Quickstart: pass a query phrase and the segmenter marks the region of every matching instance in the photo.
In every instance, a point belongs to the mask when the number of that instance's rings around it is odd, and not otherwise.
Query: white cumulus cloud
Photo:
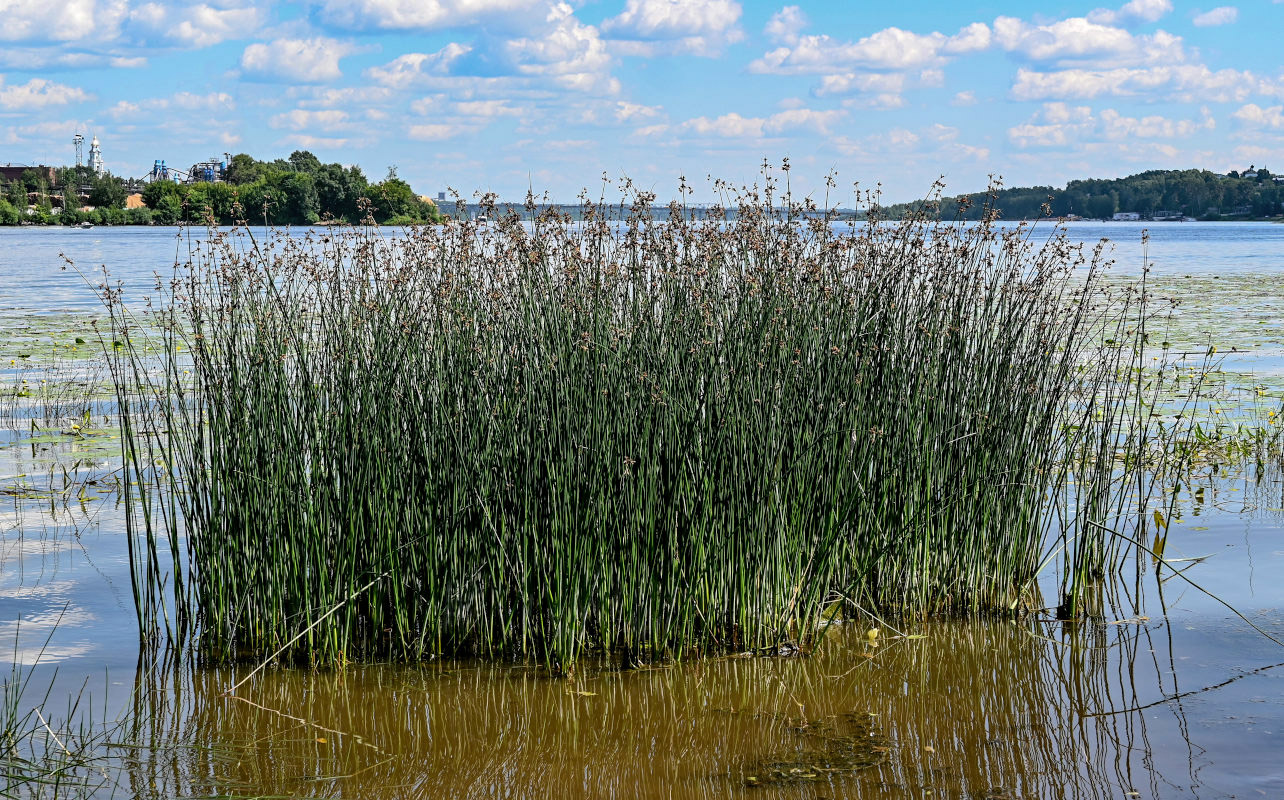
[[[167,41],[195,48],[207,47],[230,39],[243,38],[262,24],[264,18],[261,10],[253,6],[214,6],[204,3],[188,5],[169,5],[158,2],[147,2],[131,10],[129,17],[134,32],[144,35],[148,41]]]
[[[617,101],[614,117],[617,122],[624,123],[653,118],[658,116],[663,112],[660,107],[649,106],[623,101]]]
[[[365,75],[383,86],[398,89],[404,89],[419,83],[425,76],[443,76],[449,74],[454,64],[464,56],[471,52],[471,47],[455,43],[450,43],[440,50],[433,53],[407,53],[380,67],[373,67],[366,70]]]
[[[1117,10],[1101,9],[1094,10],[1087,15],[1087,19],[1092,22],[1107,25],[1155,22],[1174,9],[1171,0],[1131,0]]]
[[[0,76],[0,109],[25,111],[89,100],[93,97],[79,88],[57,83],[41,78],[34,78],[23,84],[5,85],[4,76]]]
[[[1053,102],[1047,103],[1026,122],[1008,128],[1008,139],[1019,147],[1073,147],[1088,148],[1103,143],[1121,143],[1142,139],[1167,141],[1189,137],[1216,128],[1215,121],[1207,109],[1201,109],[1200,119],[1174,119],[1158,115],[1139,117],[1128,116],[1115,109],[1107,108],[1095,114],[1089,106]]]
[[[353,145],[362,146],[359,141],[355,142],[349,138],[341,137],[322,137],[306,134],[292,134],[284,138],[284,143],[293,147],[306,150],[321,150],[346,148]]]
[[[338,61],[353,51],[353,46],[337,40],[321,37],[306,39],[278,39],[265,43],[250,44],[244,51],[240,61],[241,68],[248,76],[269,81],[312,83],[332,81],[343,76]]]
[[[833,125],[847,116],[847,112],[842,110],[817,110],[806,108],[795,108],[781,111],[767,117],[763,126],[764,132],[772,135],[779,134],[792,130],[810,130],[827,135]]]
[[[1266,128],[1277,130],[1284,130],[1284,106],[1276,106],[1264,108],[1250,102],[1233,113],[1232,117],[1248,127],[1257,129]]]
[[[894,27],[885,28],[854,42],[838,41],[827,35],[798,35],[792,43],[770,51],[748,65],[749,72],[772,74],[837,74],[858,70],[905,70],[942,65],[950,57],[985,50],[991,43],[991,30],[983,23],[973,23],[951,37],[941,33],[919,34]]]
[[[1230,6],[1222,6],[1195,15],[1192,20],[1193,24],[1199,27],[1210,27],[1231,24],[1237,21],[1238,15],[1238,8]]]
[[[884,94],[899,94],[906,86],[907,78],[904,73],[880,73],[876,72],[856,73],[848,73],[823,76],[816,90],[816,95],[846,94],[857,92]]]
[[[300,107],[311,108],[326,108],[343,107],[350,110],[355,107],[384,104],[392,97],[393,91],[386,87],[367,86],[338,88],[319,86],[296,86],[288,91],[287,96],[297,102]]]
[[[1051,23],[1034,25],[1013,17],[999,17],[993,24],[993,37],[1000,47],[1029,61],[1061,66],[1090,66],[1097,69],[1139,65],[1180,63],[1186,59],[1180,37],[1161,31],[1152,34],[1135,35],[1121,28],[1095,23],[1080,17],[1070,18]]]
[[[807,15],[797,6],[786,6],[772,16],[764,29],[764,33],[773,41],[783,44],[796,44],[808,23]]]
[[[619,82],[610,75],[612,59],[598,29],[580,22],[568,4],[559,3],[549,10],[546,20],[550,29],[543,36],[514,39],[505,42],[504,52],[514,65],[518,74],[550,77],[562,87],[579,91],[612,94],[619,91]]]
[[[174,94],[169,101],[174,107],[190,110],[225,110],[235,108],[235,101],[230,94],[223,92],[218,92],[203,94],[198,94],[184,91]]]
[[[173,109],[192,111],[226,111],[235,109],[235,100],[230,94],[223,92],[200,94],[183,91],[167,97],[153,98],[136,101],[119,101],[106,112],[111,116],[119,120],[132,118],[144,111],[163,111]]]
[[[442,123],[411,125],[407,131],[408,137],[415,140],[424,141],[443,141],[473,131],[476,126],[464,124]]]
[[[843,104],[845,108],[886,110],[905,107],[906,102],[902,94],[890,93],[876,93],[864,94],[844,100]]]
[[[407,53],[382,66],[367,69],[364,75],[379,85],[395,89],[415,87],[460,93],[485,92],[529,92],[537,86],[552,86],[578,93],[609,95],[619,91],[619,82],[611,73],[614,60],[597,28],[578,21],[568,3],[550,5],[539,26],[530,30],[528,35],[512,38],[496,37],[484,34],[468,44],[451,43],[435,53]]]
[[[1102,96],[1142,96],[1148,99],[1168,98],[1183,101],[1227,102],[1244,100],[1254,94],[1279,95],[1284,89],[1279,83],[1264,79],[1251,72],[1228,69],[1213,71],[1204,65],[1185,64],[1180,65],[1098,70],[1076,69],[1042,72],[1020,68],[1009,96],[1016,100],[1087,99]]]
[[[21,42],[68,42],[85,40],[112,41],[118,36],[120,26],[128,14],[128,3],[124,0],[62,0],[58,3],[47,0],[0,0],[0,41]]]
[[[834,149],[856,163],[873,166],[885,165],[889,159],[897,159],[908,163],[932,165],[922,176],[925,180],[924,186],[930,185],[937,165],[944,163],[958,165],[963,162],[986,163],[990,160],[990,149],[960,141],[958,129],[938,123],[916,132],[903,128],[896,128],[858,138],[835,136],[828,142]]]
[[[454,110],[456,114],[469,117],[492,118],[504,116],[521,116],[521,110],[511,105],[505,100],[476,100],[472,101],[462,101],[454,104]]]
[[[329,131],[345,125],[349,122],[349,115],[344,111],[335,109],[317,110],[295,109],[272,117],[269,123],[273,128],[286,128],[297,131],[310,130],[320,130]]]
[[[337,26],[366,30],[430,30],[464,27],[484,22],[497,23],[514,23],[513,15],[524,16],[535,6],[541,5],[528,0],[324,0],[321,7],[322,20]]]
[[[1215,122],[1212,116],[1205,110],[1200,120],[1177,120],[1158,115],[1148,115],[1140,118],[1128,117],[1113,109],[1104,109],[1100,115],[1100,133],[1104,139],[1112,141],[1124,141],[1132,139],[1172,139],[1188,137],[1198,132],[1215,129]]]
[[[758,117],[745,117],[734,111],[714,118],[702,116],[685,121],[677,128],[683,132],[688,132],[703,136],[714,136],[725,139],[748,138],[762,138],[765,119]]]
[[[743,34],[738,25],[742,12],[741,4],[735,0],[627,0],[624,12],[602,23],[602,31],[612,39],[628,43],[623,52],[649,56],[664,50],[686,52],[708,56],[717,56],[725,45],[743,39]]]
[[[43,43],[76,43],[101,53],[109,53],[122,45],[178,45],[191,48],[202,48],[230,39],[241,38],[258,29],[265,19],[265,10],[250,0],[215,0],[186,4],[152,0],[137,2],[125,0],[0,0],[0,41]],[[142,59],[138,56],[117,56],[117,60]]]
[[[826,135],[836,123],[848,115],[845,110],[818,110],[800,107],[786,109],[765,117],[746,116],[733,112],[714,117],[702,116],[690,119],[676,125],[655,125],[638,129],[634,135],[639,138],[670,137],[674,134],[726,140],[754,140],[782,135],[796,131],[807,131]]]

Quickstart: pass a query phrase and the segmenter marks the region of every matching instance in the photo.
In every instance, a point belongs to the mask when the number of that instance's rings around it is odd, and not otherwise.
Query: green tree
[[[29,206],[27,191],[23,183],[17,179],[9,183],[6,189],[6,195],[9,202],[22,213]]]
[[[121,180],[109,174],[93,177],[90,184],[89,205],[101,208],[112,208],[123,207],[128,194]]]
[[[195,222],[203,221],[211,215],[220,224],[243,221],[253,224],[311,224],[325,218],[358,222],[361,215],[359,202],[370,200],[377,220],[430,221],[438,217],[435,207],[421,200],[406,183],[392,174],[382,183],[372,186],[358,167],[346,167],[337,163],[326,164],[309,151],[297,150],[286,159],[263,162],[243,153],[232,156],[226,175],[226,183],[175,184],[168,182],[154,182],[142,188],[143,200],[157,222],[170,221],[175,205],[165,199],[172,196],[185,211],[180,218]],[[237,201],[241,208],[239,215],[232,210]]]
[[[53,220],[53,211],[49,196],[47,192],[41,192],[35,208],[37,220],[42,224],[50,224]]]
[[[395,218],[421,222],[434,221],[437,216],[435,208],[418,197],[406,182],[396,177],[390,177],[383,182],[369,186],[364,194],[371,204],[371,213],[375,220],[382,223]]]
[[[253,183],[239,186],[239,195],[244,214],[243,221],[256,225],[280,223],[282,215],[280,206],[282,193],[262,179]]]
[[[225,178],[230,183],[237,185],[253,183],[261,179],[264,174],[264,166],[248,154],[241,153],[233,156],[227,168]]]
[[[288,224],[312,224],[319,220],[320,204],[314,181],[311,175],[303,172],[285,173],[279,177],[278,187],[281,193],[281,222]]]
[[[1107,194],[1099,194],[1086,198],[1084,205],[1083,216],[1096,219],[1109,219],[1116,211],[1116,201],[1113,195]]]
[[[85,219],[85,215],[81,211],[81,203],[76,189],[69,185],[65,185],[61,194],[61,211],[59,215],[59,221],[66,225],[74,225]]]
[[[334,218],[354,222],[358,220],[358,199],[362,197],[368,185],[365,177],[359,168],[354,167],[346,169],[338,164],[321,165],[314,177],[320,213]]]
[[[179,185],[169,181],[160,180],[152,182],[146,185],[142,192],[143,201],[146,206],[154,210],[158,209],[162,200],[166,197],[172,196],[180,199],[180,206],[182,191]]]
[[[288,162],[295,171],[304,172],[311,175],[315,175],[321,169],[322,165],[320,161],[314,154],[309,151],[294,151],[289,157]]]
[[[237,191],[236,187],[223,183],[200,183],[189,186],[184,199],[188,207],[185,219],[192,222],[203,223],[211,220],[217,224],[227,224],[234,222],[232,210]]]
[[[153,213],[151,209],[144,207],[145,208],[122,209],[124,224],[150,224],[154,221],[153,217]]]
[[[21,182],[28,192],[34,192],[39,191],[43,192],[47,190],[47,185],[44,177],[34,169],[25,169],[21,176]]]
[[[183,210],[182,201],[178,195],[173,193],[165,193],[159,199],[155,207],[150,206],[153,210],[153,218],[158,224],[167,225],[177,224],[183,217]]]

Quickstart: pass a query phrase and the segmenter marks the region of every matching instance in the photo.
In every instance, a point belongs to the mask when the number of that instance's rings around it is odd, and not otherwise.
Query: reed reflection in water
[[[363,666],[322,673],[284,669],[259,674],[229,697],[223,693],[247,671],[154,665],[139,671],[135,716],[142,726],[127,771],[130,791],[139,797],[252,796],[383,798],[457,797],[824,798],[832,797],[1107,798],[1197,794],[1198,750],[1185,741],[1187,727],[1179,701],[1165,703],[1163,627],[1142,621],[1067,630],[1036,623],[935,624],[923,629],[926,639],[869,641],[853,626],[837,632],[824,654],[809,658],[723,658],[642,670],[591,669],[572,679],[550,679],[538,668],[453,662],[414,666]],[[1168,716],[1152,743],[1146,713]]]

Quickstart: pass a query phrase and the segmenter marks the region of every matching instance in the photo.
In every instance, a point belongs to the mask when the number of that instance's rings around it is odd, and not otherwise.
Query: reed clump
[[[323,664],[361,657],[418,659],[444,653],[534,657],[562,669],[589,651],[611,653],[625,662],[695,652],[810,648],[835,600],[851,608],[908,613],[1008,613],[1041,606],[1034,578],[1055,548],[1069,606],[1120,562],[1121,541],[1098,528],[1115,526],[1145,451],[1148,427],[1130,366],[1141,362],[1147,312],[1142,287],[1107,287],[1103,250],[1072,245],[1063,234],[1032,238],[1026,226],[936,224],[922,217],[849,226],[768,182],[732,193],[700,219],[637,190],[617,205],[587,204],[583,221],[490,209],[491,224],[456,222],[386,235],[370,227],[258,238],[245,229],[215,231],[153,296],[150,321],[140,325],[113,289],[108,296],[127,463],[136,594],[144,631],[198,637],[200,652],[214,661],[275,655]]]

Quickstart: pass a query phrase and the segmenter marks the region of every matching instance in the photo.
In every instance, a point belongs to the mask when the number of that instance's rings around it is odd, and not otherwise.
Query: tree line
[[[86,167],[67,167],[57,170],[54,187],[36,170],[26,170],[21,177],[0,188],[0,224],[37,223],[154,224],[201,223],[232,224],[307,225],[330,222],[397,224],[429,223],[441,218],[435,205],[422,199],[391,168],[383,181],[370,182],[359,167],[323,163],[309,151],[295,151],[289,158],[262,162],[245,153],[232,157],[222,181],[181,183],[159,179],[143,185],[111,175],[96,176]],[[140,189],[143,207],[126,209],[126,197]]]
[[[944,219],[980,219],[987,208],[995,209],[1005,219],[1028,219],[1077,216],[1096,219],[1108,219],[1117,213],[1135,212],[1146,218],[1161,212],[1173,212],[1204,220],[1271,217],[1284,213],[1284,184],[1264,167],[1243,173],[1233,172],[1225,175],[1204,170],[1152,170],[1117,179],[1087,179],[1070,181],[1063,190],[1048,186],[1014,188],[993,187],[989,192],[877,207],[877,213],[886,218],[899,218],[911,212],[921,212]]]
[[[97,175],[87,166],[56,168],[51,183],[46,169],[27,169],[17,178],[8,182],[0,181],[0,225],[13,225],[24,221],[39,224],[63,223],[77,224],[83,221],[106,224],[142,224],[151,221],[151,216],[147,209],[125,209],[126,199],[133,189],[128,182],[109,174]],[[93,207],[89,212],[80,210],[86,205]]]

